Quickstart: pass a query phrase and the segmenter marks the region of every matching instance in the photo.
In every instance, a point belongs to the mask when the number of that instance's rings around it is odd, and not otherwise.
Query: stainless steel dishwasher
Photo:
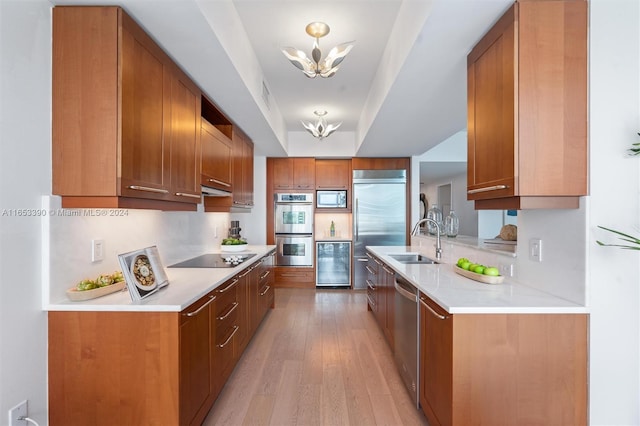
[[[418,334],[419,304],[418,290],[411,283],[396,273],[395,278],[395,304],[394,325],[395,363],[406,386],[417,408],[419,408],[419,355],[419,338]]]

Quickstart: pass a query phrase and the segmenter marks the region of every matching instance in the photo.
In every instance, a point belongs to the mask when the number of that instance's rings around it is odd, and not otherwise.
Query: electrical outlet
[[[92,262],[95,262],[100,261],[104,259],[104,240],[102,239],[96,239],[92,240],[92,250],[91,254]]]
[[[510,263],[506,263],[508,264],[500,264],[499,266],[500,274],[507,277],[513,277],[514,275],[514,265]]]
[[[542,240],[537,238],[533,238],[529,240],[529,259],[536,262],[542,262]]]
[[[218,238],[218,225],[215,225],[214,228],[214,238]]]
[[[28,416],[28,404],[27,400],[25,400],[15,406],[8,411],[8,426],[27,426],[27,421],[23,419]]]

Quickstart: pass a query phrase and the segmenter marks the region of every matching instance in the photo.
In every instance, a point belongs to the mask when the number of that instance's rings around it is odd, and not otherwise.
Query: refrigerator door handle
[[[356,243],[358,241],[359,229],[359,205],[358,198],[356,198],[355,201],[355,239]]]

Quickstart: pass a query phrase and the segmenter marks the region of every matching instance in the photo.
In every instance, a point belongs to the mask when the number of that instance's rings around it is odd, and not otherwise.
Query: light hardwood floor
[[[362,291],[298,289],[278,288],[275,295],[275,308],[269,312],[239,361],[233,373],[205,421],[205,425],[428,425],[425,417],[412,403],[393,362],[393,355],[371,312],[366,309],[366,293]]]

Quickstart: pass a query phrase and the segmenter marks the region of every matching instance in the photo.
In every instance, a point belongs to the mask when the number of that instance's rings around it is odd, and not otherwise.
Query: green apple
[[[469,270],[470,268],[471,263],[468,261],[466,261],[459,265],[459,267],[465,270]]]
[[[473,272],[480,274],[483,274],[485,267],[482,265],[477,265],[473,270]]]
[[[459,258],[457,262],[457,266],[461,267],[463,263],[468,262],[469,262],[469,259],[462,257],[460,258]]]
[[[485,268],[483,273],[484,275],[493,276],[499,276],[500,274],[499,269],[495,267],[488,267],[486,268]]]

